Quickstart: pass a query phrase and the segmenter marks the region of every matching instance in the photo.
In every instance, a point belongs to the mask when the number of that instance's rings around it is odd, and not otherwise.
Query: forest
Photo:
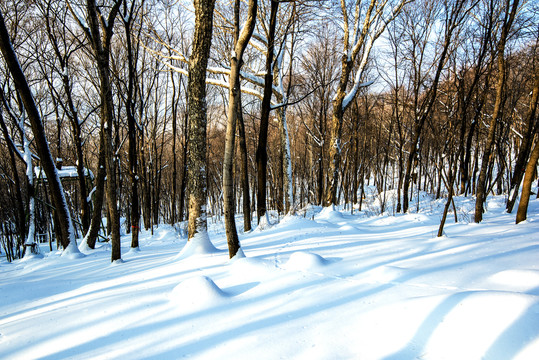
[[[0,225],[1,249],[9,262],[38,251],[43,241],[66,252],[78,252],[79,245],[92,249],[101,241],[111,242],[111,261],[121,260],[120,234],[131,234],[131,248],[139,248],[139,233],[168,223],[197,244],[209,243],[208,222],[224,220],[229,257],[233,257],[242,249],[237,234],[270,223],[269,212],[283,216],[300,212],[309,205],[338,208],[353,214],[362,211],[367,187],[375,187],[379,214],[405,214],[420,210],[422,192],[445,201],[437,236],[452,212],[457,219],[454,196],[473,197],[475,207],[472,222],[481,223],[489,194],[505,195],[505,207],[518,223],[526,219],[539,154],[539,47],[539,6],[534,0],[242,0],[227,1],[217,0],[5,0],[0,3]]]

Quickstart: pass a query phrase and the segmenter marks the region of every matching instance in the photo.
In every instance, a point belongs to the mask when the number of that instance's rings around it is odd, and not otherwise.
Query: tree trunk
[[[248,158],[245,128],[243,117],[241,95],[238,102],[237,114],[238,118],[237,120],[239,135],[239,144],[241,160],[241,180],[243,206],[244,228],[244,232],[247,232],[251,230],[251,211],[250,194],[248,170]]]
[[[286,114],[286,105],[278,110],[280,140],[282,152],[282,161],[283,195],[284,199],[283,208],[283,212],[286,214],[290,213],[294,215],[295,207],[293,196],[293,179],[292,168],[291,153]]]
[[[189,136],[188,177],[189,211],[188,236],[189,240],[198,234],[202,241],[210,242],[207,233],[207,212],[206,208],[207,186],[206,141],[207,114],[206,95],[206,72],[211,44],[213,21],[214,0],[194,0],[195,16],[195,28],[192,47],[192,54],[189,61],[188,92]]]
[[[183,157],[182,174],[180,185],[179,213],[178,215],[179,221],[183,221],[184,217],[186,187],[188,170],[187,166],[188,134],[188,115],[186,111],[184,118],[184,123],[183,127],[184,135],[184,141],[182,149],[183,153]]]
[[[335,97],[333,101],[333,113],[331,123],[331,138],[329,146],[329,168],[328,172],[329,176],[329,183],[326,189],[326,193],[324,206],[335,205],[337,204],[337,192],[339,177],[339,169],[341,165],[341,157],[342,147],[341,143],[342,133],[342,127],[344,115],[343,101],[346,94],[346,87],[348,83],[351,70],[351,60],[348,59],[346,55],[343,55],[342,64],[342,71],[338,89]]]
[[[85,242],[89,248],[94,249],[101,225],[102,217],[102,211],[105,193],[105,179],[106,175],[104,145],[104,130],[101,128],[100,134],[99,151],[97,173],[95,186],[91,193],[94,193],[93,204],[93,211],[90,223],[89,229],[84,238],[83,242]]]
[[[258,145],[256,153],[257,175],[257,222],[260,223],[260,218],[266,214],[266,193],[267,171],[267,137],[269,122],[269,117],[271,109],[271,102],[273,83],[273,62],[274,52],[275,32],[279,2],[277,1],[271,1],[270,19],[269,28],[268,47],[266,57],[263,98],[261,106],[261,114]]]
[[[109,66],[110,56],[110,43],[112,35],[112,29],[121,1],[117,0],[113,8],[110,12],[106,26],[101,33],[98,17],[98,13],[101,15],[96,5],[95,0],[87,0],[87,11],[90,39],[94,52],[100,83],[101,111],[101,117],[102,127],[104,131],[104,150],[106,173],[106,191],[109,216],[109,220],[111,228],[110,236],[112,249],[111,254],[111,262],[121,259],[120,236],[120,216],[117,204],[116,156],[114,149],[112,137],[113,133],[113,107],[112,88],[110,80],[110,70]],[[102,21],[101,24],[106,25]]]
[[[527,210],[530,196],[531,192],[531,187],[538,159],[539,159],[539,140],[535,145],[527,165],[524,178],[522,192],[517,212],[516,221],[517,224],[527,219]]]
[[[126,104],[126,114],[128,125],[128,137],[129,141],[128,148],[129,172],[130,186],[130,198],[131,200],[129,214],[130,212],[131,232],[131,249],[139,249],[140,201],[138,191],[138,183],[139,179],[138,172],[137,149],[137,143],[138,131],[135,117],[134,98],[136,75],[135,63],[131,35],[131,15],[124,17],[124,23],[126,36],[128,63],[128,84]]]
[[[172,182],[171,211],[170,220],[170,224],[173,225],[177,222],[176,214],[177,208],[177,200],[176,202],[177,194],[177,156],[176,152],[177,134],[177,107],[178,107],[176,99],[176,86],[174,80],[174,75],[171,71],[171,78],[173,90],[172,99],[172,153],[173,159]]]
[[[0,105],[0,125],[2,129],[2,133],[6,142],[8,143],[8,151],[10,159],[10,164],[13,170],[13,178],[15,194],[15,197],[17,201],[16,206],[16,212],[17,216],[16,227],[17,233],[19,237],[18,242],[21,243],[23,242],[23,238],[26,233],[25,218],[26,218],[25,213],[24,204],[22,194],[22,190],[20,178],[17,169],[15,146],[10,136],[6,125],[3,116],[2,108]]]
[[[241,95],[239,74],[241,63],[241,57],[232,56],[230,66],[229,102],[227,114],[228,118],[226,130],[225,149],[223,164],[223,198],[224,206],[225,226],[230,259],[235,256],[240,247],[235,221],[234,184],[233,163],[235,146],[236,126],[238,104],[238,100]]]
[[[508,213],[511,213],[519,191],[520,184],[524,175],[525,164],[530,152],[533,140],[535,124],[536,120],[535,117],[539,96],[539,75],[537,73],[533,90],[526,122],[527,126],[519,151],[518,157],[515,166],[513,175],[511,181],[508,200],[506,208]]]

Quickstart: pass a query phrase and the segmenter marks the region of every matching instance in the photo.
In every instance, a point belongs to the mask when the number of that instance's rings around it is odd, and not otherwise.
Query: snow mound
[[[229,262],[232,263],[238,261],[239,259],[243,259],[247,257],[246,256],[243,251],[241,247],[240,247],[235,256],[230,259]]]
[[[179,254],[174,259],[182,259],[193,256],[198,255],[204,255],[211,254],[219,252],[219,251],[211,242],[206,231],[202,233],[197,233],[193,238],[189,240]]]
[[[292,215],[288,215],[282,219],[280,223],[275,226],[281,231],[304,231],[313,230],[317,228],[323,228],[325,224],[319,223],[310,219]]]
[[[216,285],[214,281],[210,278],[205,276],[196,276],[186,279],[176,286],[175,286],[170,295],[170,300],[182,308],[198,310],[197,309],[214,306],[221,304],[229,295]]]
[[[44,255],[42,254],[31,254],[33,253],[28,254],[29,250],[20,261],[21,262],[29,262],[33,260],[39,260],[44,258]]]
[[[275,275],[275,267],[274,263],[269,261],[251,257],[237,258],[235,257],[229,261],[230,267],[230,274],[235,277],[258,281],[267,278],[273,278]]]
[[[141,252],[140,247],[135,247],[137,248],[130,248],[128,252],[124,255],[133,255],[137,254]]]
[[[79,251],[79,250],[76,244],[72,241],[73,242],[70,242],[66,249],[63,251],[61,256],[70,259],[76,259],[85,257],[85,255]]]
[[[82,242],[78,245],[78,248],[80,252],[85,253],[91,252],[95,249],[92,249],[89,247],[87,242],[87,238],[84,238]]]
[[[339,231],[357,231],[357,228],[353,227],[355,226],[348,225],[344,225],[339,228]]]
[[[329,206],[323,208],[318,215],[315,216],[315,220],[323,220],[333,222],[337,221],[341,221],[343,220],[343,216],[340,212],[336,210],[334,206]]]
[[[283,267],[284,268],[290,270],[311,270],[323,267],[327,265],[330,262],[318,254],[307,252],[296,252],[292,254],[287,262]]]

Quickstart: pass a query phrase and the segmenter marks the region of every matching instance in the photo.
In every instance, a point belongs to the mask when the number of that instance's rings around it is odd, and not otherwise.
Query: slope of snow
[[[531,200],[527,221],[514,226],[514,214],[504,213],[504,197],[489,197],[484,223],[473,224],[473,199],[456,198],[458,224],[450,213],[443,238],[436,237],[444,201],[422,197],[421,212],[393,216],[369,214],[312,207],[297,212],[305,216],[287,217],[267,229],[239,235],[244,256],[228,260],[223,224],[210,222],[209,237],[216,250],[205,241],[188,244],[172,227],[164,225],[140,235],[140,251],[129,251],[130,236],[122,236],[123,263],[110,264],[110,246],[101,243],[96,250],[83,249],[84,257],[75,258],[42,248],[43,257],[8,263],[2,257],[0,266],[0,359],[13,359],[310,359],[539,359],[539,200]]]

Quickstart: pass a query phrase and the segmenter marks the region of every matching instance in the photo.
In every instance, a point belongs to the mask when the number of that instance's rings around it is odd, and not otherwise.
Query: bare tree
[[[74,252],[78,253],[72,221],[71,217],[64,193],[63,187],[59,179],[58,173],[51,155],[40,114],[35,102],[32,94],[11,43],[2,12],[0,10],[0,47],[6,63],[12,75],[16,87],[21,97],[26,112],[31,124],[37,151],[39,155],[43,169],[47,177],[51,193],[52,202],[56,212],[55,221],[55,226],[57,233],[57,237],[65,251]]]
[[[256,153],[257,175],[257,218],[259,224],[263,215],[267,220],[266,195],[267,165],[267,147],[269,119],[271,108],[271,101],[273,85],[273,69],[275,41],[275,31],[277,24],[277,16],[279,5],[279,1],[273,0],[271,1],[269,25],[267,36],[267,50],[266,57],[263,96],[261,107],[260,124],[258,143]]]
[[[112,136],[114,112],[110,70],[111,39],[112,39],[114,23],[120,7],[122,0],[117,0],[113,2],[107,17],[98,10],[95,0],[86,0],[86,13],[88,24],[79,16],[69,2],[70,9],[89,40],[93,49],[100,82],[101,110],[101,130],[104,136],[103,146],[107,177],[106,190],[109,218],[111,242],[112,246],[111,261],[121,260],[120,237],[120,216],[117,204],[116,157]]]
[[[417,162],[418,146],[423,128],[427,120],[431,117],[436,99],[441,76],[449,55],[453,48],[453,37],[462,23],[466,20],[467,16],[477,3],[477,1],[472,1],[469,5],[467,0],[460,0],[450,3],[444,3],[445,7],[443,11],[444,21],[444,25],[442,39],[442,46],[439,50],[439,55],[437,59],[437,64],[432,83],[422,101],[420,99],[418,93],[415,97],[414,112],[414,122],[412,139],[409,146],[409,151],[403,185],[403,212],[407,213],[409,205],[409,189],[413,166]],[[416,82],[415,85],[417,90],[422,84]]]
[[[135,107],[136,103],[136,96],[137,66],[138,48],[132,49],[135,45],[132,37],[133,25],[135,18],[144,5],[144,0],[139,4],[134,0],[129,8],[124,1],[122,17],[125,32],[128,63],[128,83],[125,103],[128,126],[128,136],[129,140],[128,151],[129,175],[130,185],[130,205],[131,235],[132,239],[131,244],[131,249],[139,249],[139,244],[140,204],[138,187],[139,183],[137,149],[137,143],[139,128],[140,127],[135,117],[136,111]]]
[[[498,80],[496,86],[496,98],[490,123],[489,130],[481,164],[481,168],[477,184],[474,221],[478,223],[482,221],[483,211],[483,205],[486,199],[487,193],[487,171],[492,151],[492,147],[494,143],[496,129],[502,110],[504,91],[506,80],[506,72],[505,49],[508,38],[519,7],[519,0],[505,0],[502,12],[503,17],[501,27],[501,32],[496,47],[498,59],[497,63],[498,67]]]
[[[391,10],[387,11],[393,4],[388,4],[388,0],[379,1],[371,0],[365,10],[361,1],[357,0],[354,5],[354,12],[350,20],[348,4],[341,0],[341,5],[343,33],[343,53],[341,61],[341,73],[339,82],[333,102],[333,113],[331,123],[331,138],[329,148],[330,158],[329,171],[330,177],[325,199],[325,205],[337,205],[337,191],[339,184],[339,171],[341,164],[342,142],[342,133],[344,114],[356,96],[359,89],[370,84],[362,83],[363,73],[367,65],[374,43],[384,31],[387,25],[398,15],[409,0],[399,0]],[[350,78],[355,69],[355,75],[352,88],[348,89]],[[361,59],[357,65],[357,58]]]

